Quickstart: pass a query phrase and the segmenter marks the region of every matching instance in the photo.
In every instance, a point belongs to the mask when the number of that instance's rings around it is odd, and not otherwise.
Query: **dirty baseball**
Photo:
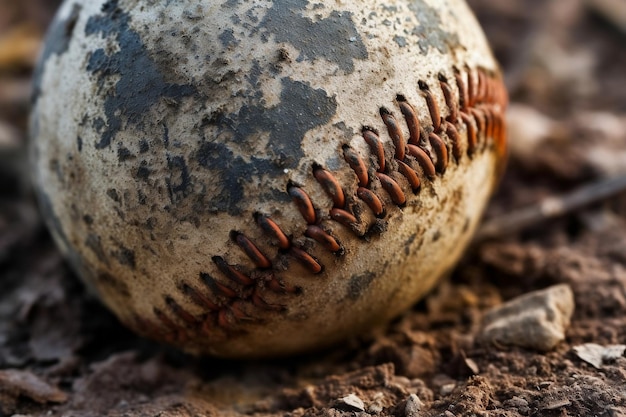
[[[65,0],[49,31],[34,80],[33,110],[30,125],[32,170],[42,211],[55,241],[76,273],[125,325],[145,336],[193,353],[232,357],[265,357],[298,353],[326,347],[384,323],[408,309],[458,262],[473,234],[504,165],[506,152],[504,115],[507,99],[501,74],[476,19],[463,0],[331,1],[189,1]]]

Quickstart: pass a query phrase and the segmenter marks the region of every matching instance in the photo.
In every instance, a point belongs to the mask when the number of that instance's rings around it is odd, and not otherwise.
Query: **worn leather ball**
[[[127,326],[144,335],[193,353],[235,357],[259,357],[292,354],[327,346],[392,319],[415,303],[457,262],[471,238],[506,158],[504,112],[507,100],[500,72],[476,19],[463,0],[328,1],[298,0],[232,1],[65,0],[51,26],[36,74],[31,127],[32,169],[43,214],[59,248],[78,275]]]

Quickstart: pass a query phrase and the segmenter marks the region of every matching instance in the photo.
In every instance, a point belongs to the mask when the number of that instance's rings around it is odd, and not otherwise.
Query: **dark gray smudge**
[[[109,262],[106,254],[102,245],[100,236],[93,233],[89,233],[85,242],[85,246],[91,250],[97,257],[99,261],[103,264],[108,266]]]
[[[283,77],[282,84],[281,100],[275,107],[266,108],[260,103],[243,106],[238,113],[219,116],[213,122],[220,130],[231,133],[229,141],[235,143],[242,149],[258,149],[256,142],[260,133],[266,133],[270,136],[267,148],[263,153],[272,159],[264,159],[252,156],[249,161],[232,154],[228,146],[211,139],[200,146],[196,158],[201,166],[215,171],[224,183],[219,196],[212,201],[215,210],[227,211],[231,214],[239,214],[245,185],[253,177],[267,176],[273,178],[284,175],[284,169],[293,169],[304,155],[302,148],[302,141],[309,130],[327,123],[336,112],[337,104],[334,98],[328,96],[324,90],[312,88],[306,84]],[[260,190],[266,194],[259,198],[270,198],[283,202],[287,197],[283,190]]]
[[[235,38],[234,33],[235,32],[231,29],[226,29],[228,30],[224,30],[219,36],[219,39],[222,44],[223,47],[226,48],[237,46],[240,42]]]
[[[405,37],[401,36],[394,36],[394,41],[401,47],[405,47],[407,46],[407,42]]]
[[[178,100],[196,93],[196,89],[191,85],[167,83],[156,64],[151,58],[138,33],[129,28],[130,16],[118,7],[117,0],[111,0],[104,4],[100,15],[90,17],[85,28],[86,36],[100,33],[103,37],[114,36],[121,50],[109,56],[104,49],[95,50],[89,59],[87,70],[99,77],[98,83],[101,88],[109,76],[116,75],[120,77],[113,94],[108,95],[105,102],[105,112],[108,122],[95,148],[101,149],[108,147],[118,131],[122,129],[123,117],[128,123],[137,124],[141,122],[145,113],[162,98]]]
[[[113,252],[113,255],[117,260],[120,264],[128,267],[134,270],[136,266],[135,252],[132,250],[118,243],[119,250]]]
[[[192,192],[192,184],[189,169],[183,156],[179,156],[167,155],[167,159],[169,175],[166,179],[166,182],[171,202],[175,204],[181,200]]]
[[[411,248],[418,234],[414,233],[405,241],[405,245],[404,252],[406,256],[412,255],[411,254]]]
[[[422,54],[426,54],[431,47],[438,49],[443,55],[460,44],[458,35],[443,30],[441,29],[442,19],[438,12],[427,4],[422,0],[414,0],[409,3],[409,7],[416,17],[419,23],[412,31],[412,35],[419,37],[418,43]]]
[[[328,17],[314,21],[307,17],[302,17],[302,12],[306,10],[309,0],[283,0],[275,1],[260,25],[261,29],[273,34],[276,42],[284,42],[292,45],[301,52],[298,61],[313,61],[318,58],[322,58],[336,64],[339,68],[347,73],[351,73],[354,69],[354,59],[364,59],[368,57],[367,50],[352,20],[352,13],[332,11]]]
[[[349,299],[353,300],[357,300],[361,295],[369,286],[374,279],[375,278],[375,274],[371,272],[365,272],[365,273],[352,276],[348,284],[348,291],[347,295]]]

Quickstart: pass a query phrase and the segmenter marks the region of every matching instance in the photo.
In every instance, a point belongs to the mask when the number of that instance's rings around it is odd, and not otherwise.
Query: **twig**
[[[611,24],[616,28],[621,31],[622,34],[626,35],[626,3],[622,0],[585,0],[586,6],[592,11],[607,22]]]
[[[550,219],[556,218],[580,209],[590,204],[606,199],[622,192],[626,192],[626,174],[615,177],[602,179],[583,186],[568,194],[560,196],[546,198],[537,204],[508,213],[485,221],[479,229],[473,241],[480,241],[502,237],[509,235]]]

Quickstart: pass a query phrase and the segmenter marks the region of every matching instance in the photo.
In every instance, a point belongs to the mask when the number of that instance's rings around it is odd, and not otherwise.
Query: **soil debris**
[[[88,293],[62,260],[42,225],[27,183],[26,134],[33,56],[32,39],[43,32],[60,0],[0,1],[0,39],[22,40],[2,62],[0,85],[0,416],[16,414],[35,416],[265,416],[487,416],[626,416],[626,358],[619,353],[626,340],[626,193],[619,190],[560,213],[475,243],[460,265],[428,297],[391,324],[325,352],[267,362],[240,362],[190,357],[132,335]],[[623,34],[607,16],[590,7],[591,1],[547,2],[539,0],[469,0],[504,70],[512,104],[509,166],[485,217],[487,223],[556,196],[568,196],[587,186],[626,174],[626,51]],[[564,339],[546,351],[514,346],[499,349],[479,338],[486,312],[524,295],[562,284],[570,287],[576,302]],[[542,297],[532,326],[562,322],[556,299]],[[552,340],[561,339],[565,328],[553,327]],[[515,326],[515,316],[510,316],[509,326]]]

